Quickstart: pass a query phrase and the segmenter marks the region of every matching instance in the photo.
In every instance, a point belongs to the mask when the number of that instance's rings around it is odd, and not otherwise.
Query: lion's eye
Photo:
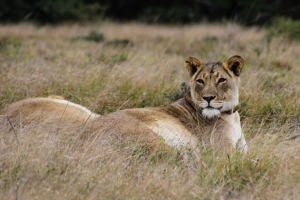
[[[224,78],[220,78],[218,81],[219,85],[221,83],[225,83],[227,80]]]
[[[204,86],[204,81],[202,79],[198,79],[197,82],[199,84],[203,84]]]

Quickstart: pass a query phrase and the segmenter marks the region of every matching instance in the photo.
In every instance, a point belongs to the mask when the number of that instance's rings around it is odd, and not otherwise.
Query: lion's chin
[[[217,109],[209,108],[204,108],[202,111],[202,115],[206,118],[210,119],[220,116],[221,112]]]

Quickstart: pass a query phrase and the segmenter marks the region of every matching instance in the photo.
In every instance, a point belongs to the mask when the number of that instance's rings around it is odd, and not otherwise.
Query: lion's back
[[[29,99],[24,99],[11,104],[1,112],[1,115],[4,116],[10,120],[15,124],[29,124],[33,122],[37,123],[38,122],[50,122],[48,121],[54,122],[74,124],[79,123],[83,123],[90,119],[97,117],[98,115],[92,112],[86,108],[82,106],[62,99],[54,98],[27,98]]]

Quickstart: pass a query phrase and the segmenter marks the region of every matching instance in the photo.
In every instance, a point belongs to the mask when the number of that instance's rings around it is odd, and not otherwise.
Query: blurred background
[[[279,17],[284,17],[292,20],[296,20],[300,18],[300,5],[299,1],[291,0],[145,0],[143,1],[137,0],[65,0],[0,0],[0,22],[14,22],[29,21],[41,24],[49,23],[53,24],[63,22],[70,22],[74,21],[79,22],[106,20],[121,21],[134,21],[150,23],[159,23],[178,24],[202,22],[218,22],[229,21],[239,23],[245,25],[266,25],[271,24],[273,20]]]

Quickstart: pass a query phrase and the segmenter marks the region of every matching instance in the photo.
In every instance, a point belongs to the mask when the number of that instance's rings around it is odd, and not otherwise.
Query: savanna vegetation
[[[98,114],[105,114],[121,109],[136,107],[161,106],[172,102],[181,97],[189,77],[184,62],[186,57],[195,56],[203,62],[212,61],[224,61],[232,55],[241,55],[246,62],[241,76],[240,94],[242,125],[249,148],[247,155],[234,154],[224,157],[216,156],[214,152],[203,148],[199,160],[188,159],[183,161],[174,151],[162,147],[155,155],[138,141],[121,138],[115,140],[109,137],[96,137],[91,140],[81,140],[78,132],[67,129],[49,126],[42,123],[31,126],[0,126],[0,199],[300,199],[300,161],[299,156],[300,90],[299,67],[300,43],[285,28],[279,29],[246,28],[235,24],[205,24],[178,26],[162,26],[156,25],[104,23],[79,25],[71,24],[52,26],[35,26],[31,24],[7,25],[0,25],[0,105],[1,109],[18,100],[30,97],[44,97],[50,95],[61,95],[67,99],[85,106]],[[1,116],[1,123],[7,122],[6,116]]]

